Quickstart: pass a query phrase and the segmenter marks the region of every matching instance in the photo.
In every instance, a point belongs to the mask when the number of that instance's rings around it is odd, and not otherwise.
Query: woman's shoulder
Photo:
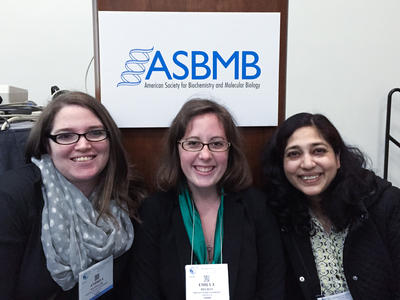
[[[267,213],[269,215],[270,213],[266,202],[267,198],[266,194],[261,190],[256,187],[252,186],[237,192],[228,193],[226,197],[227,201],[236,201],[242,204],[252,215],[257,216],[261,216],[265,217]]]
[[[7,171],[1,175],[0,186],[0,191],[5,192],[9,194],[16,193],[14,192],[20,193],[24,191],[29,191],[29,192],[33,189],[36,184],[41,183],[41,176],[40,171],[35,165],[30,163],[12,170]]]
[[[250,201],[261,199],[266,199],[266,195],[265,192],[258,188],[254,186],[250,186],[237,192],[228,192],[227,194],[231,197],[238,197],[247,199],[251,199]]]
[[[367,198],[367,205],[373,203],[380,200],[380,199],[387,198],[388,195],[400,193],[400,189],[392,185],[393,184],[385,179],[384,179],[372,172],[366,171],[367,177],[366,181],[367,180],[370,186],[370,190],[369,194]]]
[[[5,222],[9,223],[12,218],[13,224],[20,224],[20,228],[24,228],[32,225],[32,220],[31,218],[40,214],[43,204],[41,192],[41,179],[40,170],[34,165],[29,164],[7,172],[2,174],[2,179],[0,182],[0,217]]]
[[[161,213],[171,209],[173,207],[178,204],[178,196],[175,190],[170,190],[165,192],[163,191],[158,191],[150,195],[149,197],[145,198],[141,206],[140,210],[141,214],[146,213]]]
[[[165,205],[166,205],[171,202],[177,201],[178,197],[176,190],[169,190],[167,191],[157,191],[151,194],[145,200],[145,202],[152,204],[161,203]]]
[[[399,207],[400,205],[400,189],[394,186],[389,182],[384,179],[380,178],[379,176],[375,176],[375,188],[369,197],[367,205],[373,208],[377,205],[379,206],[394,207],[392,206]]]

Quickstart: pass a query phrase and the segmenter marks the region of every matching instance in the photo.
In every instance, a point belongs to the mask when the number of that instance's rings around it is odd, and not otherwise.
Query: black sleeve
[[[138,226],[136,226],[136,234],[133,246],[133,256],[131,268],[133,274],[132,278],[131,289],[132,299],[137,300],[156,300],[161,299],[159,272],[160,244],[159,246],[160,228],[159,220],[160,208],[155,200],[155,199],[150,198],[145,200],[140,211],[140,216],[142,223]]]
[[[264,194],[260,194],[257,198],[262,197],[258,208],[255,212],[256,218],[256,232],[257,242],[258,264],[256,299],[258,300],[265,299],[272,299],[277,300],[284,299],[285,275],[286,266],[284,260],[282,244],[279,229],[274,216],[273,216],[266,205]]]
[[[2,300],[14,299],[15,295],[15,291],[17,283],[26,242],[26,235],[25,230],[26,222],[24,221],[27,217],[26,209],[22,205],[18,205],[22,202],[13,198],[6,192],[0,189],[0,294]]]
[[[395,287],[395,293],[396,299],[400,299],[400,191],[398,188],[392,187],[385,192],[383,198],[387,202],[385,215],[386,221],[386,225],[388,241],[388,248],[391,258],[393,264],[394,272],[395,277],[393,286]]]

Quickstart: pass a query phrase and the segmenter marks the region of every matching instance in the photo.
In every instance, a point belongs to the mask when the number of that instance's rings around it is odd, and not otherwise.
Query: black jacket
[[[46,261],[41,242],[41,226],[43,203],[41,187],[42,181],[40,171],[35,165],[29,164],[20,168],[3,174],[0,181],[0,299],[5,300],[23,299],[36,300],[45,300],[57,294],[55,300],[64,299],[78,299],[78,284],[71,290],[64,292],[52,278],[46,266]],[[114,288],[98,299],[127,299],[129,293],[128,284],[128,268],[131,250],[114,260]]]
[[[354,300],[400,300],[400,190],[376,176],[377,189],[371,196],[362,203],[361,208],[355,221],[350,224],[349,231],[344,243],[343,263],[346,280],[351,294]],[[282,237],[288,264],[286,295],[286,300],[313,300],[321,294],[319,278],[315,264],[309,236],[303,236],[282,228]]]
[[[264,299],[283,300],[284,274],[285,269],[281,244],[278,228],[273,217],[270,212],[266,210],[265,195],[253,189],[249,189],[241,192],[226,195],[224,199],[223,234],[223,262],[228,264],[230,300]],[[148,199],[144,203],[140,214],[143,222],[137,232],[134,247],[134,264],[132,268],[135,273],[135,279],[133,283],[133,300],[185,300],[185,265],[190,265],[191,253],[190,242],[184,226],[178,202],[177,192],[171,191],[167,193],[159,193]]]

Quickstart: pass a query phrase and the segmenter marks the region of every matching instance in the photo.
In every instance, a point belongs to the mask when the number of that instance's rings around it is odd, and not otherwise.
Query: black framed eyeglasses
[[[91,130],[87,132],[81,134],[70,132],[62,133],[54,135],[48,135],[48,137],[56,143],[62,145],[68,145],[76,143],[80,140],[81,136],[84,136],[87,141],[94,142],[99,142],[104,140],[109,136],[108,131],[103,129],[98,129],[100,130]]]
[[[208,147],[209,151],[214,152],[223,152],[228,150],[231,145],[232,144],[224,140],[218,140],[207,143],[204,143],[200,141],[196,140],[182,140],[184,141],[179,141],[176,143],[180,144],[183,149],[187,151],[193,152],[197,152],[201,151],[206,145]]]

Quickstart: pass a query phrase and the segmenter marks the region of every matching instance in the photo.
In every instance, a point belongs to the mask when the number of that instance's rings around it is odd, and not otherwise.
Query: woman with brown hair
[[[130,250],[134,236],[132,221],[136,217],[139,204],[144,195],[142,184],[136,179],[130,171],[118,128],[107,111],[101,103],[89,95],[78,92],[67,92],[57,97],[45,108],[30,134],[26,149],[27,165],[4,174],[0,184],[0,294],[3,299],[79,299],[88,299],[102,295],[100,299],[123,299],[128,294],[126,267],[130,259]]]
[[[160,191],[145,201],[141,210],[142,223],[138,230],[134,248],[135,256],[133,268],[134,276],[132,300],[164,299],[179,300],[206,297],[210,299],[230,299],[235,300],[258,299],[283,299],[283,279],[284,269],[279,234],[274,219],[266,209],[264,194],[250,187],[252,181],[250,171],[241,144],[241,138],[229,112],[222,106],[210,100],[194,99],[185,103],[173,121],[168,131],[165,146],[165,155],[160,166],[157,179]]]

